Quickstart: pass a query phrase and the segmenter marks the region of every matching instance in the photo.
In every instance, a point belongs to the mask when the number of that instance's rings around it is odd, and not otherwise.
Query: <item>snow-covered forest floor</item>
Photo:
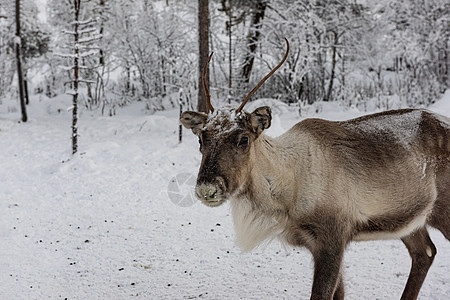
[[[116,117],[98,117],[99,112],[82,111],[79,123],[79,153],[71,157],[70,136],[71,113],[66,110],[71,104],[68,96],[40,100],[36,95],[28,108],[30,121],[19,125],[20,112],[7,112],[10,108],[5,101],[0,107],[0,299],[308,299],[311,287],[313,266],[311,254],[304,249],[285,248],[276,241],[245,255],[233,244],[234,234],[228,203],[213,210],[197,202],[188,208],[176,205],[169,199],[167,191],[172,177],[183,173],[196,174],[200,160],[197,138],[185,130],[183,144],[178,143],[178,110],[171,110],[145,116],[142,103],[136,102],[130,107],[119,110]],[[410,266],[410,258],[403,244],[399,240],[352,243],[345,254],[344,271],[347,299],[399,299],[405,284]],[[450,299],[450,244],[437,230],[431,230],[431,236],[439,252],[421,290],[420,299]],[[274,122],[268,133],[275,137],[300,120],[297,109],[280,104],[274,107]],[[319,113],[303,111],[305,115],[337,120],[360,116],[364,113],[355,109],[345,110],[332,102],[322,107]],[[450,95],[448,91],[444,97],[429,108],[450,117]],[[252,102],[248,110],[257,105]]]

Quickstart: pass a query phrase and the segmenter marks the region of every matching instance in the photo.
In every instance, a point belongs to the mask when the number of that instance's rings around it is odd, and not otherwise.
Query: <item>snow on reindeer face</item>
[[[206,205],[213,207],[221,205],[225,200],[239,192],[245,185],[255,162],[255,144],[262,131],[270,126],[271,118],[271,111],[269,107],[261,107],[250,113],[245,111],[235,114],[235,108],[226,108],[220,109],[210,115],[198,112],[184,112],[180,120],[185,127],[191,129],[199,137],[200,149],[202,160],[197,180],[196,191],[196,196]]]
[[[182,113],[180,120],[185,127],[192,130],[199,138],[202,160],[197,180],[196,195],[203,203],[209,206],[218,206],[231,196],[238,194],[239,190],[245,186],[255,161],[255,146],[262,131],[270,126],[271,120],[271,110],[268,106],[261,107],[250,113],[242,110],[251,97],[259,88],[286,61],[289,51],[289,43],[286,38],[286,52],[281,62],[266,75],[250,92],[238,108],[223,108],[215,111],[211,103],[206,76],[208,65],[212,57],[211,53],[203,70],[202,75],[203,90],[205,94],[206,103],[213,114],[209,116],[205,113],[189,111]]]

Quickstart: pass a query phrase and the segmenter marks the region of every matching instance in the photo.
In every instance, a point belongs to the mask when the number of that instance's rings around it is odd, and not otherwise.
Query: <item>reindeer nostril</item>
[[[219,191],[215,185],[209,184],[201,184],[196,187],[196,195],[200,200],[204,200],[207,201],[214,198],[217,198]]]
[[[216,177],[217,186],[223,191],[225,190],[225,182],[223,178],[221,177]]]
[[[208,183],[204,183],[206,184],[201,184],[196,186],[196,188],[195,193],[197,198],[202,201],[222,201],[222,193],[223,189],[216,183],[214,184]]]
[[[204,204],[211,207],[215,207],[221,205],[226,200],[223,196],[223,190],[218,186],[216,181],[216,183],[215,184],[209,183],[205,183],[197,185],[195,193],[198,199],[202,201],[203,203]]]

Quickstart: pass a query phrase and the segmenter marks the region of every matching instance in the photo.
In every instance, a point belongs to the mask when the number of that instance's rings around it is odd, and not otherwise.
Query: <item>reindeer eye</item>
[[[242,136],[240,140],[238,146],[244,147],[248,146],[249,142],[249,138],[246,136]]]

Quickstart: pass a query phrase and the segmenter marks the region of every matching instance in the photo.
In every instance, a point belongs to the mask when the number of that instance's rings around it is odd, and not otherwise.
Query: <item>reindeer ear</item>
[[[185,127],[192,130],[194,134],[198,135],[205,124],[208,116],[207,114],[202,112],[186,111],[187,112],[183,112],[180,118],[180,121],[183,125]]]
[[[264,107],[260,107],[255,110],[250,114],[250,118],[251,124],[253,128],[258,135],[262,133],[262,131],[270,127],[272,118],[271,115],[271,108],[267,106],[262,106]]]

